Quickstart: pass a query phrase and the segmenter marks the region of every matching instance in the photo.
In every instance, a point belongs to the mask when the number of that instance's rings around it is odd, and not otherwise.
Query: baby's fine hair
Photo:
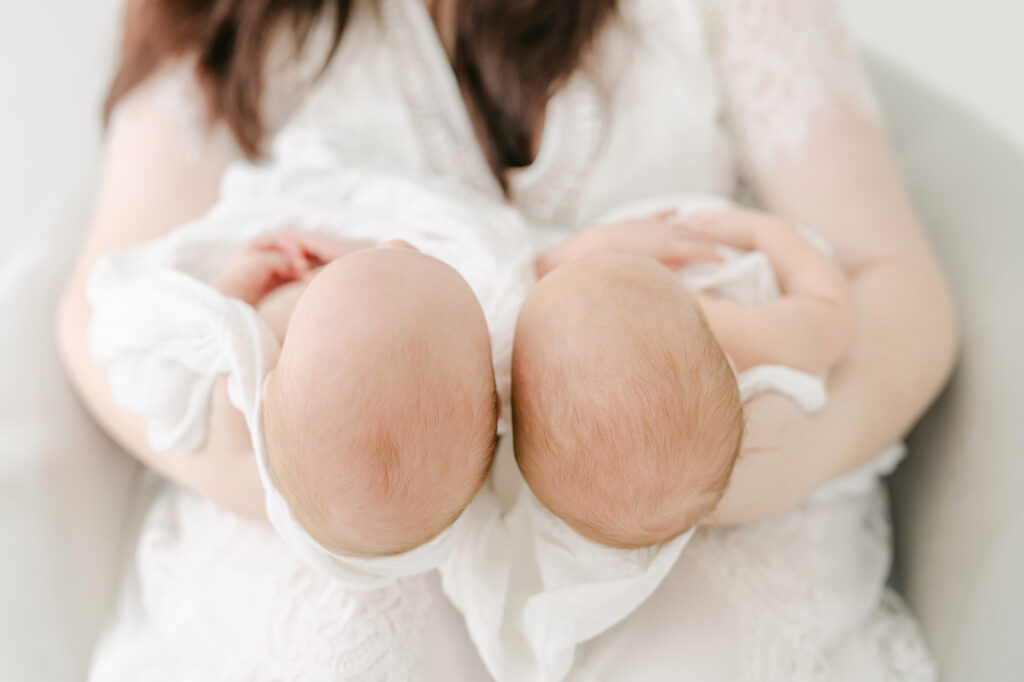
[[[714,508],[723,494],[740,447],[744,425],[736,378],[694,300],[666,268],[640,257],[608,254],[581,259],[561,267],[540,282],[523,307],[516,333],[512,372],[512,401],[516,458],[524,477],[542,503],[583,535],[616,547],[639,547],[665,541],[689,529]]]
[[[279,362],[265,391],[263,410],[264,433],[272,475],[296,518],[317,542],[334,551],[366,555],[402,553],[428,541],[455,521],[483,484],[491,465],[496,441],[497,402],[487,326],[482,312],[467,284],[449,267],[416,252],[375,250],[337,261],[314,280],[296,308]]]

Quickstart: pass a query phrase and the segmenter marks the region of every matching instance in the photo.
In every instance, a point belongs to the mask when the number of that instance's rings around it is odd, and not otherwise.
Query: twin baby
[[[590,227],[576,237],[537,256],[537,282],[525,299],[516,323],[512,359],[511,409],[516,463],[537,500],[578,533],[602,545],[633,549],[667,542],[695,526],[713,510],[723,494],[740,449],[745,423],[736,374],[754,365],[781,364],[812,373],[826,371],[839,359],[850,336],[845,277],[836,263],[794,228],[782,221],[744,221],[733,214],[661,212]],[[282,341],[280,356],[263,381],[261,411],[267,466],[293,517],[317,543],[334,554],[371,557],[403,554],[426,544],[454,523],[482,488],[494,458],[499,412],[488,322],[474,291],[456,269],[404,242],[370,244],[296,232],[266,235],[241,247],[211,282],[220,292],[253,305]],[[720,259],[721,248],[763,252],[774,268],[782,296],[758,306],[708,298],[689,289],[671,268]]]

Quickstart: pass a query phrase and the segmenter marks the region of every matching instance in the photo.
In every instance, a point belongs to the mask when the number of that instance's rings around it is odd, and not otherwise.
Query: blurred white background
[[[96,161],[101,95],[116,55],[114,39],[121,0],[48,0],[44,2],[18,3],[0,2],[0,86],[5,102],[0,118],[0,236],[0,249],[7,250],[16,239],[60,209],[55,204],[88,175]],[[1024,65],[1024,3],[1011,0],[838,0],[856,39],[974,111],[1024,150],[1024,94],[1018,69]]]
[[[115,38],[122,0],[46,0],[42,2],[17,2],[0,0],[0,92],[4,92],[0,121],[0,197],[0,264],[4,253],[22,236],[60,212],[59,202],[77,185],[84,183],[95,166],[100,134],[100,109],[105,85],[116,57]]]
[[[1024,151],[1024,81],[1020,72],[1024,65],[1024,3],[1019,0],[838,0],[848,27],[861,45],[885,57],[979,115]]]

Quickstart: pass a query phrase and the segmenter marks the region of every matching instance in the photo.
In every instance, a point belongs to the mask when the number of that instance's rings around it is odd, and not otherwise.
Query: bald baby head
[[[668,270],[649,259],[619,254],[589,256],[563,265],[539,282],[523,306],[516,331],[512,372],[514,435],[517,461],[528,484],[543,504],[585,536],[612,546],[639,547],[667,540],[695,525],[720,500],[737,454],[744,425],[737,387],[730,365],[712,335],[695,301]]]
[[[311,283],[292,314],[279,362],[267,380],[263,405],[265,437],[272,475],[295,516],[313,538],[331,550],[360,554],[392,554],[423,544],[453,522],[476,494],[490,467],[496,431],[496,400],[488,331],[481,307],[468,285],[454,270],[439,261],[407,248],[379,248],[356,252],[329,264]]]

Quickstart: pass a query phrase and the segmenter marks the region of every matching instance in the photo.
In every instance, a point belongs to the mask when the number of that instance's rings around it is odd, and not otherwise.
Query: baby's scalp
[[[410,249],[385,248],[360,251],[332,262],[313,280],[292,314],[279,362],[268,378],[264,394],[264,432],[272,477],[297,519],[316,541],[337,552],[366,555],[399,553],[426,542],[453,522],[483,484],[493,455],[497,419],[494,380],[486,322],[477,299],[464,280],[449,266]]]
[[[542,503],[585,536],[612,546],[637,547],[663,542],[685,531],[712,509],[722,495],[737,454],[744,426],[735,376],[692,297],[666,268],[649,259],[617,253],[590,256],[565,264],[540,281],[524,305],[517,325],[513,359],[513,411],[516,458],[527,482]]]

